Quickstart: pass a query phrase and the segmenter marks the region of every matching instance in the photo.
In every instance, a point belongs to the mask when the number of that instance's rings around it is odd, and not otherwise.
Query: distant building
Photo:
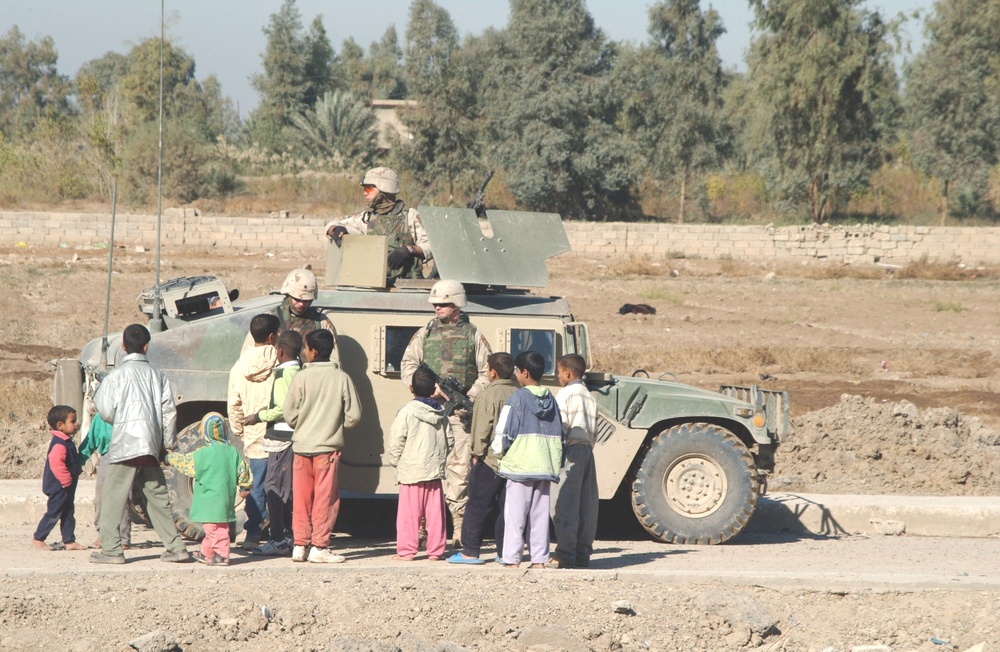
[[[414,136],[407,126],[400,119],[398,113],[399,108],[418,106],[416,100],[393,100],[377,99],[372,101],[370,106],[376,118],[378,131],[377,142],[378,147],[384,150],[391,149],[391,134],[405,140],[411,140]]]

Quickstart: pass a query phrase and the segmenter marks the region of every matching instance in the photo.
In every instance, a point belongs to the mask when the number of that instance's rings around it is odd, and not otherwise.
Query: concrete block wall
[[[883,263],[902,264],[926,257],[932,260],[953,260],[969,264],[1000,264],[1000,227],[946,227],[859,225],[853,227],[816,225],[782,227],[691,224],[566,222],[566,229],[574,253],[648,256],[653,258],[682,257],[785,260],[861,264]],[[328,243],[322,232],[328,218],[304,216],[270,217],[205,216],[188,209],[168,209],[162,216],[163,246],[241,251],[322,253]],[[94,246],[110,241],[110,214],[0,212],[0,246],[15,246],[21,243],[30,246]],[[155,247],[156,215],[118,213],[115,228],[115,241],[121,245]]]

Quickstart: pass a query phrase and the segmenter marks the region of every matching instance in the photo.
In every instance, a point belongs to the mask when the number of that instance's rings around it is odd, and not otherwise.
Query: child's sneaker
[[[297,562],[305,562],[307,559],[307,550],[305,546],[296,545],[293,549],[292,556],[292,561]]]
[[[345,561],[345,558],[341,555],[333,553],[328,548],[319,548],[313,547],[310,551],[307,560],[313,563],[341,563]]]

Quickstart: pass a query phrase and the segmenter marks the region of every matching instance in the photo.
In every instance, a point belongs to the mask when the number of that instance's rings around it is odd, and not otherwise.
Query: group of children
[[[198,426],[205,445],[192,453],[168,452],[164,463],[195,479],[190,521],[204,524],[204,539],[195,559],[210,566],[230,563],[230,524],[234,522],[236,493],[247,499],[247,541],[255,544],[266,514],[269,518],[269,541],[250,550],[257,555],[291,556],[297,562],[341,563],[345,558],[329,550],[330,536],[339,511],[338,469],[345,430],[361,421],[361,404],[350,377],[329,359],[336,343],[328,330],[279,332],[280,324],[273,314],[254,316],[249,327],[255,346],[245,350],[230,374],[229,419],[233,432],[243,438],[244,457],[231,445],[225,417],[213,411]],[[488,358],[490,383],[474,403],[472,419],[473,444],[468,503],[461,532],[462,550],[447,559],[452,563],[481,564],[480,551],[490,513],[499,505],[500,514],[494,525],[499,564],[517,567],[527,544],[531,568],[588,566],[596,532],[598,496],[593,454],[597,405],[583,382],[586,361],[576,353],[560,357],[556,366],[561,389],[555,396],[540,383],[546,367],[543,355],[530,350],[513,358],[509,353],[494,353]],[[413,560],[425,530],[427,558],[442,560],[446,544],[446,514],[442,483],[447,456],[455,440],[444,408],[435,400],[436,386],[433,375],[419,369],[410,381],[413,398],[399,410],[389,432],[386,461],[398,469],[397,560]],[[55,405],[47,415],[52,435],[42,480],[49,506],[34,535],[34,547],[48,549],[44,541],[59,522],[64,549],[86,549],[75,540],[74,496],[82,464],[95,450],[106,454],[110,429],[97,417],[78,453],[72,441],[78,427],[74,408]],[[550,558],[549,522],[551,510],[558,544]],[[127,513],[122,517],[123,542],[127,541]]]
[[[593,451],[597,414],[596,403],[584,384],[585,360],[573,353],[557,360],[557,372],[561,388],[555,397],[540,382],[546,368],[543,355],[531,350],[512,358],[509,353],[492,353],[488,359],[490,383],[474,401],[472,418],[473,456],[469,479],[469,497],[461,534],[463,549],[447,559],[456,564],[484,564],[480,556],[483,534],[495,504],[501,509],[494,526],[498,562],[505,566],[519,566],[526,543],[532,568],[588,567],[596,534],[598,497]],[[453,440],[449,422],[441,406],[434,399],[434,378],[416,371],[410,388],[415,398],[399,411],[390,431],[387,461],[396,468],[400,485],[397,518],[397,559],[412,560],[418,549],[420,523],[425,523],[427,558],[441,560],[445,547],[445,505],[442,492],[446,456]],[[554,557],[550,557],[549,522],[552,511],[558,545]],[[561,482],[562,486],[551,507],[551,488]]]

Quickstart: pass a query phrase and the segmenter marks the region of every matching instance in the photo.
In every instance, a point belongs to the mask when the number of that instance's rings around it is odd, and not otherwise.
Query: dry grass
[[[626,256],[628,257],[611,259],[603,269],[603,276],[618,277],[657,276],[669,275],[670,267],[662,263],[653,261],[649,256]]]
[[[5,396],[4,408],[0,413],[0,427],[15,427],[27,430],[45,426],[44,422],[51,403],[51,384],[24,378],[18,378],[0,377],[0,395]]]
[[[996,278],[996,270],[992,268],[975,268],[963,265],[953,261],[944,261],[930,260],[926,255],[917,261],[912,261],[903,267],[894,271],[893,276],[898,279],[940,280],[947,281],[966,281],[981,278]]]

